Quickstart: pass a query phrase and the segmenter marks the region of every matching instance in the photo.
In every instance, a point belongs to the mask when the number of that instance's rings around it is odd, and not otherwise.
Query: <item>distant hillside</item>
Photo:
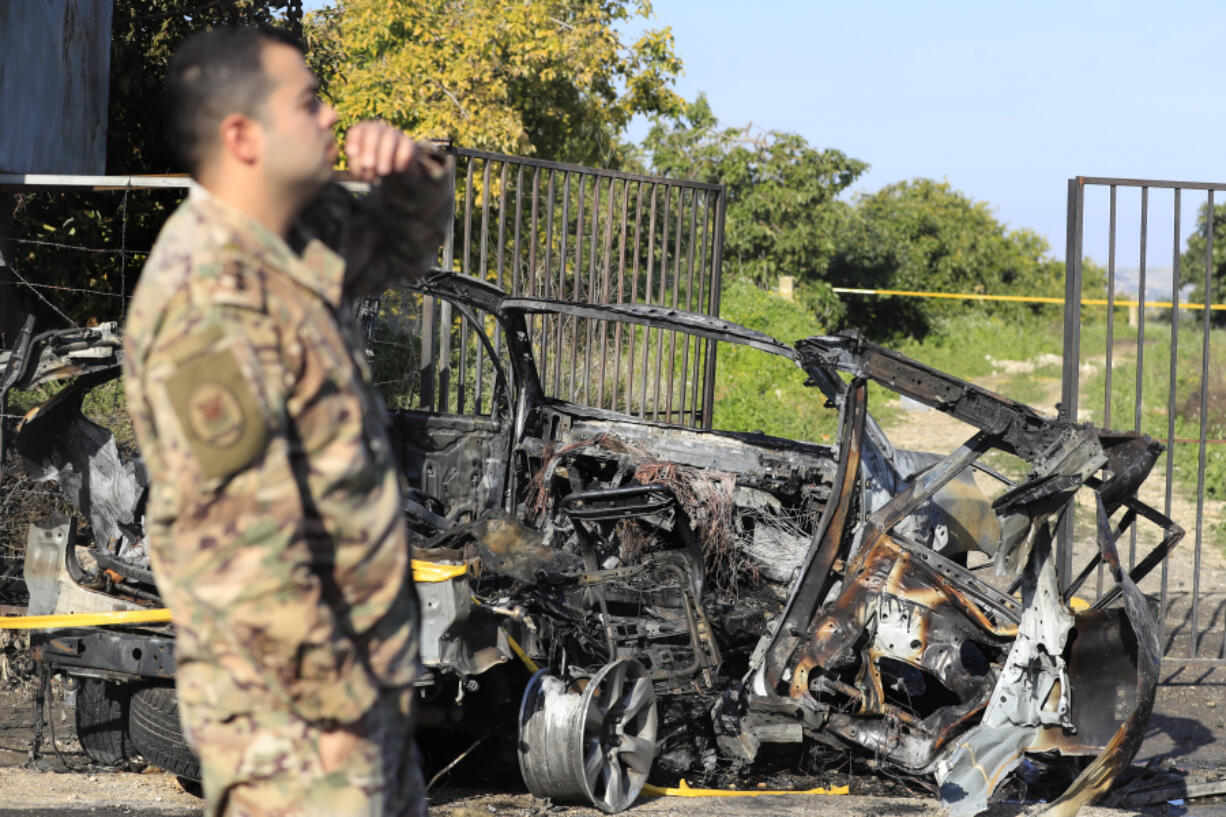
[[[1146,301],[1162,301],[1170,299],[1172,290],[1171,283],[1172,270],[1171,266],[1146,267]],[[1115,290],[1118,297],[1125,293],[1134,297],[1139,293],[1140,267],[1116,267],[1116,283]],[[1191,287],[1185,287],[1180,290],[1185,296]]]

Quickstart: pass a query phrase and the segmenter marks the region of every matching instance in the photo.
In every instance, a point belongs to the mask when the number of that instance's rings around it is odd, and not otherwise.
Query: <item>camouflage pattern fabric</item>
[[[125,329],[125,389],[134,428],[151,480],[145,527],[158,587],[176,623],[177,683],[186,729],[203,759],[211,810],[220,808],[213,796],[242,784],[244,764],[222,775],[217,753],[232,754],[242,735],[263,741],[262,726],[326,730],[364,724],[386,691],[405,690],[417,676],[418,614],[397,468],[386,431],[386,411],[373,390],[352,317],[351,298],[414,279],[432,264],[451,212],[450,160],[421,145],[411,170],[385,179],[369,196],[358,199],[337,186],[326,191],[293,230],[289,244],[198,187],[164,225],[134,294]],[[225,748],[215,751],[208,745],[215,737]],[[296,756],[287,767],[308,762]]]
[[[274,709],[216,720],[210,710],[184,709],[184,720],[192,724],[190,739],[199,748],[207,801],[229,817],[416,817],[425,817],[424,783],[411,720],[393,697],[384,695],[358,724],[364,736],[331,771],[325,767],[318,748],[321,730],[286,711]]]

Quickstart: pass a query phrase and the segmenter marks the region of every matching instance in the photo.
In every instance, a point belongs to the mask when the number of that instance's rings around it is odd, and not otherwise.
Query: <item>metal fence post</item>
[[[9,270],[9,265],[13,256],[13,244],[15,196],[0,193],[0,348],[6,348],[10,338],[15,338],[20,323],[17,307],[18,298],[13,277]]]
[[[727,190],[722,184],[718,191],[715,226],[709,314],[718,318],[720,308],[722,277],[722,264],[725,210]],[[717,345],[715,341],[708,341],[707,346],[705,381],[703,404],[703,428],[711,429],[713,422],[714,395]]]
[[[1080,323],[1082,279],[1082,238],[1084,199],[1082,178],[1068,179],[1067,221],[1066,226],[1066,271],[1063,340],[1063,373],[1061,401],[1059,411],[1061,417],[1076,423],[1078,410],[1078,384],[1080,352]],[[1064,587],[1072,577],[1072,555],[1075,506],[1070,503],[1058,530],[1057,557],[1058,582]]]

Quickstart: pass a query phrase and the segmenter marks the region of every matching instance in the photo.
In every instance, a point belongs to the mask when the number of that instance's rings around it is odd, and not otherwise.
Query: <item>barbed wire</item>
[[[126,293],[126,262],[127,258],[126,237],[128,223],[127,212],[128,201],[131,190],[130,178],[126,185],[120,208],[121,232],[120,265],[120,273],[121,281],[120,294]],[[126,317],[126,298],[121,303],[121,318]]]
[[[149,254],[149,250],[128,250],[124,248],[103,248],[87,247],[75,244],[69,244],[41,239],[19,238],[13,238],[12,241],[17,244],[25,244],[50,247],[99,254],[122,254],[136,256]],[[126,234],[126,221],[124,230]]]
[[[0,286],[7,286],[14,287],[23,286],[38,289],[44,289],[77,293],[96,295],[105,297],[131,299],[128,295],[100,290],[30,282],[26,281],[20,282],[0,282]]]
[[[28,286],[35,295],[56,313],[66,320],[72,328],[79,328],[79,325],[53,303],[39,292],[15,267],[9,266],[8,271],[21,282]]]

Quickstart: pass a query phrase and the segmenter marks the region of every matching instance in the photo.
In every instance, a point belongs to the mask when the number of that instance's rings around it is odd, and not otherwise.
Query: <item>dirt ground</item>
[[[0,633],[0,816],[82,815],[156,817],[193,817],[202,813],[202,801],[185,790],[172,775],[152,768],[142,773],[116,772],[91,767],[74,736],[72,710],[54,688],[50,727],[44,732],[42,757],[32,761],[29,754],[33,731],[33,685],[22,662],[21,642]],[[1157,770],[1184,770],[1194,777],[1213,778],[1226,774],[1226,669],[1164,664],[1156,706],[1135,765]],[[941,814],[935,798],[859,795],[843,797],[769,796],[750,798],[641,798],[630,813],[646,815],[721,817],[746,814],[852,816]],[[460,764],[430,796],[430,814],[452,817],[483,817],[487,815],[598,815],[593,809],[559,807],[528,795],[512,778],[493,781],[472,778],[482,761],[477,759]],[[1196,579],[1191,533],[1165,566],[1168,576],[1164,639],[1175,653],[1191,644],[1191,593]],[[900,447],[945,452],[970,436],[972,429],[935,411],[912,407],[886,427],[892,441]],[[1226,603],[1226,563],[1220,551],[1206,540],[1202,547],[1199,581],[1203,599],[1197,611],[1199,629],[1220,640]],[[1226,797],[1158,805],[1143,811],[1094,808],[1080,812],[1088,817],[1131,814],[1226,817]],[[1191,532],[1195,519],[1195,501],[1174,489],[1170,515]],[[1145,485],[1142,499],[1161,509],[1165,500],[1165,486],[1159,473]],[[1016,817],[1028,808],[1021,803],[1005,801],[992,806],[990,817]],[[1206,523],[1223,518],[1222,504],[1207,504]],[[1146,592],[1159,596],[1159,573],[1141,585]],[[1142,535],[1138,540],[1138,554],[1155,539]],[[1093,518],[1083,510],[1078,520],[1079,528]],[[1086,589],[1093,594],[1093,577]]]

